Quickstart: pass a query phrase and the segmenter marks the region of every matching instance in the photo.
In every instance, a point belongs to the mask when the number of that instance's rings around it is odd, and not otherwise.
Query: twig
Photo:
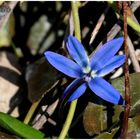
[[[127,39],[128,44],[129,52],[130,57],[135,71],[138,72],[140,72],[140,66],[138,61],[136,57],[134,47],[131,40],[130,41],[129,35]]]
[[[131,19],[130,16],[127,16],[127,24],[132,28],[139,33],[140,33],[140,28],[139,24],[138,24]],[[110,6],[116,11],[117,11],[116,6],[115,8],[114,4],[111,3]],[[116,16],[120,16],[120,19],[123,20],[123,16],[118,14],[119,13],[115,13],[118,15]],[[107,2],[110,3],[110,1]]]
[[[39,117],[39,119],[34,123],[33,127],[37,129],[43,128],[42,127],[46,122],[47,121],[54,125],[56,125],[56,121],[55,123],[49,116],[51,116],[55,110],[58,104],[59,100],[58,98],[55,102],[48,107],[46,108],[45,112],[46,113]],[[48,117],[45,115],[47,112],[48,116]]]
[[[102,25],[106,15],[110,7],[107,7],[103,13],[100,17],[91,35],[91,40],[90,38],[89,44],[91,44],[95,38],[101,26]]]
[[[140,66],[137,58],[135,54],[135,50],[132,42],[129,36],[128,37],[127,41],[128,43],[129,53],[131,61],[132,61],[132,66],[133,64],[134,69],[136,72],[140,72]],[[133,12],[131,12],[131,17],[135,22],[139,24]],[[136,8],[135,4],[133,7]]]
[[[140,5],[140,1],[135,1],[131,4],[130,8],[131,8],[133,12],[137,10],[137,9]]]
[[[65,37],[66,39],[68,35],[73,35],[74,31],[74,27],[73,20],[72,11],[70,11],[69,14],[68,27],[67,25],[66,31],[64,37],[64,39],[62,43],[62,47],[60,48],[65,49],[65,45],[66,45],[65,41]]]
[[[138,25],[139,23],[134,14],[135,13],[132,13],[131,17]]]
[[[127,5],[128,7],[127,2],[123,2],[123,12],[124,28],[124,48],[126,56],[125,67],[124,65],[125,77],[125,99],[126,103],[123,119],[123,123],[122,125],[121,136],[119,137],[123,138],[127,138],[128,128],[128,119],[130,111],[130,85],[129,76],[129,72],[128,57],[128,52],[129,54],[128,50],[127,41],[128,36],[127,29]]]
[[[96,47],[99,48],[103,45],[105,40],[108,41],[114,38],[118,33],[121,29],[120,23],[121,23],[120,19],[112,28],[108,33],[105,39],[102,40],[104,41],[101,41],[99,45]],[[140,2],[136,1],[132,3],[130,7],[131,7],[132,11],[133,12],[134,12],[139,8],[140,4]],[[92,57],[92,56],[94,53],[95,52],[91,53],[90,57]]]

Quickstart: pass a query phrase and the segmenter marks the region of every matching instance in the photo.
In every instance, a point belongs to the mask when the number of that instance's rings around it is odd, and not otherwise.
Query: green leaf
[[[94,139],[113,139],[115,134],[116,134],[119,129],[120,128],[114,128],[116,129],[111,129],[113,130],[109,133],[110,132],[104,132],[95,137]]]
[[[131,103],[131,116],[133,116],[137,114],[140,114],[140,110],[139,112],[140,108],[140,72],[136,73],[130,74],[130,87]],[[123,77],[115,79],[116,80],[112,80],[112,84],[115,88],[121,92],[124,97],[125,88],[124,81],[124,75]]]
[[[91,102],[89,102],[85,110],[84,109],[83,119],[83,123],[85,131],[91,136],[95,135],[93,134],[98,134],[102,131],[107,127],[106,122],[107,122],[106,117],[106,112],[104,112],[105,110],[105,106],[95,104]]]
[[[39,139],[44,137],[44,133],[41,132],[35,129],[30,126],[23,123],[15,118],[8,115],[4,113],[0,112],[0,126],[4,128],[14,134],[20,137],[21,137],[29,139],[33,138],[35,139]]]
[[[119,118],[120,114],[123,110],[123,107],[119,105],[114,105],[110,106],[112,105],[106,106],[100,105],[90,102],[89,102],[85,110],[84,109],[83,120],[83,125],[85,130],[88,134],[88,135],[92,136],[96,134],[100,134],[101,132],[108,131],[112,126],[116,125],[117,122],[119,122]]]
[[[31,64],[29,64],[26,69],[26,79],[28,87],[28,97],[29,99],[32,103],[38,101],[42,96],[44,94],[51,89],[58,83],[60,76],[57,70],[51,66],[45,58],[46,57],[44,57]]]

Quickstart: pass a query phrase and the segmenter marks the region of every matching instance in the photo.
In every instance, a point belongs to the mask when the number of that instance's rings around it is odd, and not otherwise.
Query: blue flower
[[[119,92],[111,85],[105,80],[102,77],[106,75],[112,71],[116,68],[121,66],[125,61],[126,56],[124,55],[115,55],[118,51],[123,43],[124,40],[123,37],[111,40],[98,49],[96,50],[90,61],[85,50],[83,46],[75,37],[71,36],[69,36],[67,42],[67,48],[70,55],[73,59],[74,61],[56,53],[49,51],[44,52],[46,58],[49,62],[52,65],[57,69],[63,73],[73,78],[77,78],[65,89],[64,94],[66,96],[67,92],[77,85],[81,80],[85,81],[81,84],[79,86],[72,94],[69,98],[68,101],[72,101],[80,97],[84,93],[88,86],[97,96],[98,96],[103,99],[114,104],[124,104],[125,102]]]

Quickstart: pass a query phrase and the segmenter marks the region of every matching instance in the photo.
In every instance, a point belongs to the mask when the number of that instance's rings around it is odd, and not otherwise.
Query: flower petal
[[[57,69],[63,73],[69,76],[74,78],[78,78],[82,76],[83,74],[81,69],[80,66],[71,60],[63,56],[53,52],[48,51],[44,53],[46,58],[49,62],[49,63],[55,67]]]
[[[68,94],[70,93],[68,92],[73,92],[69,99],[68,98],[68,102],[72,101],[80,97],[85,91],[87,87],[87,84],[86,83],[81,80],[83,79],[77,79],[73,81],[65,90],[63,94],[63,98],[64,97]]]
[[[125,102],[119,92],[111,85],[106,81],[103,79],[99,77],[94,78],[93,80],[93,77],[89,83],[88,83],[91,90],[98,96],[105,100],[114,104],[125,104]]]
[[[67,44],[67,48],[69,52],[69,53],[74,60],[83,68],[86,68],[89,64],[89,59],[85,50],[83,46],[75,37],[71,36],[70,37],[69,35]]]
[[[75,79],[65,90],[63,94],[63,97],[67,96],[65,95],[68,94],[71,89],[77,85],[78,85],[78,82],[79,84],[82,79]]]
[[[68,100],[68,102],[70,102],[74,100],[79,98],[80,96],[84,94],[84,93],[87,88],[87,83],[84,83],[80,85],[72,94]]]
[[[98,49],[94,54],[91,59],[91,68],[94,70],[98,70],[105,66],[108,61],[109,60],[115,55],[122,45],[124,40],[123,37],[119,37],[121,38],[114,39],[108,42]]]
[[[126,57],[126,55],[116,55],[118,56],[114,56],[101,70],[97,71],[97,75],[100,77],[104,76],[111,72],[112,71],[116,68],[121,66],[125,61]]]

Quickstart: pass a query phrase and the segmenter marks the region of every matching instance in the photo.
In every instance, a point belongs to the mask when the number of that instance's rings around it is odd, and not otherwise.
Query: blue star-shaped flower
[[[49,62],[52,65],[57,69],[63,73],[73,78],[76,78],[66,89],[63,94],[66,95],[68,91],[74,87],[76,85],[82,80],[84,79],[84,81],[72,94],[68,100],[68,101],[72,101],[80,97],[85,91],[88,86],[95,94],[105,100],[114,104],[124,104],[125,102],[120,94],[115,88],[102,78],[101,77],[105,76],[116,68],[122,65],[125,61],[126,56],[124,55],[115,55],[120,48],[124,40],[123,37],[118,38],[110,41],[105,44],[96,51],[90,60],[89,59],[83,46],[75,37],[69,35],[67,43],[67,48],[70,55],[74,60],[74,61],[56,53],[49,51],[44,52],[46,58]]]

